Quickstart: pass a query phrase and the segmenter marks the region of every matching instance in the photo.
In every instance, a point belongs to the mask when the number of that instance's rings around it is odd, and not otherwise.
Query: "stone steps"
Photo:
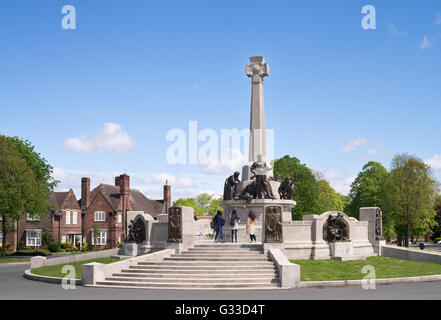
[[[153,289],[260,289],[268,289],[275,288],[280,286],[278,271],[274,263],[262,251],[262,246],[254,244],[199,244],[179,254],[174,254],[160,261],[140,262],[114,273],[103,281],[97,282],[97,286],[128,288]]]
[[[177,283],[173,282],[165,283],[167,282],[159,283],[152,283],[132,281],[97,281],[97,286],[107,287],[122,288],[132,288],[155,289],[203,289],[207,290],[218,289],[266,289],[275,288],[280,286],[278,282],[270,283],[263,282],[259,282],[227,283],[215,283],[217,282],[203,284],[199,283],[195,284],[187,283]]]
[[[168,265],[162,265],[142,266],[138,265],[128,267],[131,269],[125,269],[121,271],[130,270],[171,270],[194,271],[235,271],[240,272],[244,271],[249,272],[255,272],[259,271],[272,270],[276,269],[273,264],[269,263],[269,264],[262,265],[260,264],[256,266],[242,265],[181,265],[172,264]]]
[[[137,272],[128,272],[114,273],[113,276],[120,277],[137,277],[144,278],[142,277],[166,278],[168,277],[173,278],[177,277],[188,278],[194,278],[195,276],[199,278],[269,278],[267,277],[273,278],[277,277],[277,272],[273,271],[265,272],[255,272],[251,273],[247,272],[239,273],[235,272],[234,274],[230,273],[219,273],[219,271],[210,272],[206,271],[202,273],[197,271],[183,272],[178,270],[170,271],[161,270],[160,272],[140,272],[138,269]]]
[[[202,261],[182,260],[165,260],[162,262],[142,262],[137,265],[140,266],[157,266],[155,265],[166,266],[174,265],[181,266],[239,266],[237,267],[244,266],[248,266],[253,267],[254,263],[250,263],[248,260],[242,261],[232,260],[234,261],[222,261],[218,260],[208,261],[200,260]],[[270,265],[270,266],[275,265],[271,261],[267,260],[262,260],[257,262],[259,262],[259,266]]]
[[[270,261],[268,257],[262,256],[264,257],[213,257],[213,258],[197,256],[193,257],[180,256],[176,256],[174,257],[164,258],[164,261],[203,261],[207,262],[212,261],[214,262],[219,261],[226,262],[230,261],[234,262],[245,261],[243,262],[263,261]]]

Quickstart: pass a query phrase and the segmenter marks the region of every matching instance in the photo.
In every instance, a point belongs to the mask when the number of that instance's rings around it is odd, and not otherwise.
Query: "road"
[[[236,291],[200,291],[196,290],[188,291],[160,290],[113,289],[89,288],[78,286],[73,290],[65,290],[58,284],[52,284],[24,279],[23,274],[24,270],[29,269],[29,264],[0,264],[0,300],[13,299],[59,299],[66,300],[85,299],[89,300],[98,299],[128,299],[133,300],[138,299],[161,300],[239,300],[243,299],[250,300],[272,300],[331,299],[351,300],[356,299],[378,299],[382,300],[393,299],[428,300],[441,299],[441,282],[432,282],[386,285],[380,285],[374,290],[365,290],[360,287],[326,288],[307,288],[288,290],[270,290],[250,291],[246,290]]]

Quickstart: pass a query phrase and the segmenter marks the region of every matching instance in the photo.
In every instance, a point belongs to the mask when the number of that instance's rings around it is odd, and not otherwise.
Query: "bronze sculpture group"
[[[291,177],[286,177],[282,182],[279,174],[274,177],[267,177],[267,173],[273,169],[269,164],[262,160],[262,156],[258,154],[257,159],[251,166],[250,170],[253,175],[250,183],[243,187],[243,189],[239,192],[238,187],[240,183],[239,176],[240,173],[237,171],[225,180],[223,198],[224,201],[231,200],[246,200],[248,205],[252,199],[275,199],[275,198],[270,181],[275,181],[281,183],[278,192],[281,200],[291,200],[294,192],[294,184],[290,178]]]
[[[349,226],[347,222],[346,222],[342,213],[338,212],[337,215],[329,215],[327,220],[323,228],[323,237],[325,241],[332,242],[340,242],[349,241]]]

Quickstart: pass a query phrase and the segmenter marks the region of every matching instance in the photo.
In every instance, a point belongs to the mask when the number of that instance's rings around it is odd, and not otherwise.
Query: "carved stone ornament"
[[[281,207],[275,206],[271,206],[266,208],[265,213],[265,243],[283,243],[282,224],[282,211]]]
[[[173,207],[169,209],[168,218],[168,243],[182,243],[182,209],[178,207]]]
[[[349,224],[346,222],[342,213],[338,213],[337,215],[329,215],[329,216],[323,228],[323,240],[330,242],[342,242],[349,241]]]

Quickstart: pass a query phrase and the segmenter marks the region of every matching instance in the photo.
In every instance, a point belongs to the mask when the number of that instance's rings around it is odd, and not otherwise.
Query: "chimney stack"
[[[83,177],[81,180],[81,209],[87,209],[88,204],[89,206],[90,198],[90,178],[86,177]]]
[[[163,200],[165,207],[165,212],[168,213],[168,210],[171,206],[171,187],[172,186],[168,185],[168,180],[166,180],[166,182],[163,188]]]
[[[123,174],[119,176],[121,177],[116,177],[115,180],[115,185],[118,181],[118,185],[120,188],[120,194],[127,196],[129,195],[130,185],[130,178],[127,174]]]

